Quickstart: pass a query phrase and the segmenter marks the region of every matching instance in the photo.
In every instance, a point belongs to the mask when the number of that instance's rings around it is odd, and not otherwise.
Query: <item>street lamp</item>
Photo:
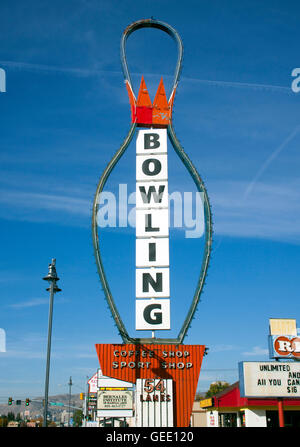
[[[69,386],[69,407],[68,422],[68,427],[70,427],[70,414],[71,408],[70,410],[71,404],[71,392],[72,382],[72,378],[71,376],[68,384]]]
[[[49,286],[46,290],[50,292],[49,316],[48,325],[48,335],[47,358],[46,368],[45,391],[45,396],[44,417],[43,426],[47,428],[47,421],[48,399],[49,381],[50,359],[51,344],[52,326],[53,304],[54,294],[61,291],[56,284],[59,279],[57,275],[56,270],[55,263],[56,265],[56,259],[52,259],[52,261],[49,265],[49,270],[47,275],[42,279],[49,282]]]

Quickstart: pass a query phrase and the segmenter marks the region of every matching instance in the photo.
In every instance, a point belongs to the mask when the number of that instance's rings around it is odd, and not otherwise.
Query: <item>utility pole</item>
[[[70,426],[70,413],[71,409],[70,411],[71,405],[71,392],[72,382],[72,378],[71,376],[68,384],[69,386],[69,408],[68,423],[69,428]]]
[[[50,293],[49,315],[48,326],[48,334],[47,357],[46,369],[45,388],[45,398],[44,415],[43,426],[47,427],[48,400],[49,384],[50,359],[51,347],[52,326],[53,306],[54,294],[62,290],[55,284],[59,279],[57,275],[56,270],[55,263],[56,265],[56,259],[52,259],[52,261],[49,265],[49,270],[47,276],[42,279],[49,282],[49,286],[46,290]]]
[[[85,425],[83,426],[87,427],[88,416],[89,412],[88,410],[89,396],[89,384],[88,382],[89,378],[88,376],[86,377],[87,381],[86,385],[85,402],[85,410],[84,417]]]

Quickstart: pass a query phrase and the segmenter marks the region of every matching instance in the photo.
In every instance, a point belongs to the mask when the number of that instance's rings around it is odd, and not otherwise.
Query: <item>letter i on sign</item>
[[[136,146],[136,330],[170,330],[170,301],[169,258],[169,224],[167,146],[167,129],[148,129],[138,131]]]

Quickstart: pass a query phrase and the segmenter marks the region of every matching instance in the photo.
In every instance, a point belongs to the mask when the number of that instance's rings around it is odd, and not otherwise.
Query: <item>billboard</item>
[[[288,362],[239,362],[239,370],[240,392],[241,397],[260,397],[258,398],[265,397],[277,397],[300,398],[300,363]]]

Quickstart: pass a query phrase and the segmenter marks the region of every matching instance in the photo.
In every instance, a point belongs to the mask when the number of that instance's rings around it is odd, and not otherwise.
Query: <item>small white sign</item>
[[[132,391],[98,391],[97,398],[97,410],[132,410],[133,406],[133,395]]]

